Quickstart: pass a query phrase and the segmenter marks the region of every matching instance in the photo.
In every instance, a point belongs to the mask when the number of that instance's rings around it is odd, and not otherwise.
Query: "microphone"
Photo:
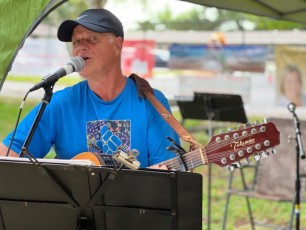
[[[293,103],[289,103],[287,107],[289,108],[287,109],[291,112],[294,112],[296,107],[297,106]]]
[[[304,159],[306,158],[305,152],[303,146],[303,144],[301,138],[300,122],[295,112],[296,106],[297,105],[293,103],[289,103],[291,104],[288,104],[288,109],[293,115],[294,122],[296,134],[296,142],[297,140],[298,150],[296,151],[299,151],[300,155],[301,158]]]
[[[73,72],[79,72],[84,68],[85,64],[85,62],[83,58],[78,56],[77,57],[73,57],[69,62],[55,72],[43,78],[42,81],[37,84],[30,89],[29,92],[31,92],[43,87],[45,87],[55,83],[58,79],[67,75]]]

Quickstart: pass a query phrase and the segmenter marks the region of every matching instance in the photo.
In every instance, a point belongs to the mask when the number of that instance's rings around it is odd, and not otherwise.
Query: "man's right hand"
[[[0,143],[0,156],[6,156],[8,149],[3,143]],[[18,155],[15,151],[11,150],[10,151],[9,156],[14,157],[18,157]]]

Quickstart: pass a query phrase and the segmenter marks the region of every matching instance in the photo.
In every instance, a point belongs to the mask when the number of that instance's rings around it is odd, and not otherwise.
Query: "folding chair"
[[[282,229],[292,229],[294,212],[295,200],[296,162],[296,157],[297,155],[295,151],[296,143],[294,139],[289,145],[288,142],[288,135],[295,136],[294,124],[292,119],[270,118],[269,120],[273,122],[280,132],[280,145],[276,147],[277,154],[263,159],[256,163],[244,167],[240,169],[236,169],[230,173],[223,220],[223,230],[226,229],[228,214],[230,199],[232,195],[241,196],[245,197],[251,226],[251,229],[254,230],[258,222],[255,222],[251,204],[251,199],[264,199],[281,202],[281,201],[288,202],[292,202],[292,209],[289,217],[288,215],[288,227]],[[300,161],[301,201],[305,201],[304,197],[306,170],[306,160]],[[241,183],[241,189],[234,188],[233,183],[234,175],[240,175]],[[245,174],[249,169],[253,170],[254,176],[251,182],[247,183]],[[306,121],[302,121],[301,124],[302,133],[305,131]],[[306,141],[303,142],[305,147]],[[275,225],[270,225],[271,228]]]

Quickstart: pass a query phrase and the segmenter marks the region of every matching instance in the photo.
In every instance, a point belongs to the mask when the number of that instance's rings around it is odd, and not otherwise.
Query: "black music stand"
[[[42,229],[47,230],[73,230],[77,229],[88,230],[120,230],[124,229],[131,230],[141,230],[145,229],[152,230],[160,229],[165,230],[186,230],[193,229],[202,230],[202,178],[201,174],[155,170],[136,170],[122,169],[114,174],[114,168],[45,163],[40,165],[44,170],[29,162],[0,160],[0,210],[0,230],[18,230],[25,229],[38,230]]]
[[[198,92],[194,92],[194,96],[193,99],[185,100],[177,100],[177,104],[179,107],[182,116],[183,122],[187,119],[208,120],[209,123],[207,129],[210,139],[213,135],[213,130],[212,121],[222,121],[233,122],[246,123],[247,120],[242,99],[240,95],[228,94],[218,94]],[[211,197],[211,167],[208,163],[208,207],[207,214],[208,230],[210,229],[210,215],[211,205],[210,201]]]

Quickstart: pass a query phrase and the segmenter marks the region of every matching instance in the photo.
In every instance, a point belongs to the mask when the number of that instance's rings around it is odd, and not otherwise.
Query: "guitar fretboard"
[[[186,163],[185,164],[187,171],[188,171],[201,165],[206,164],[208,163],[206,162],[205,161],[204,154],[202,153],[203,149],[200,148],[189,152],[182,155],[182,161]],[[158,166],[160,167],[165,166],[170,170],[172,170],[181,171],[183,168],[180,162],[181,162],[178,156],[174,158],[173,158],[155,165],[149,167],[149,168],[153,167]]]

